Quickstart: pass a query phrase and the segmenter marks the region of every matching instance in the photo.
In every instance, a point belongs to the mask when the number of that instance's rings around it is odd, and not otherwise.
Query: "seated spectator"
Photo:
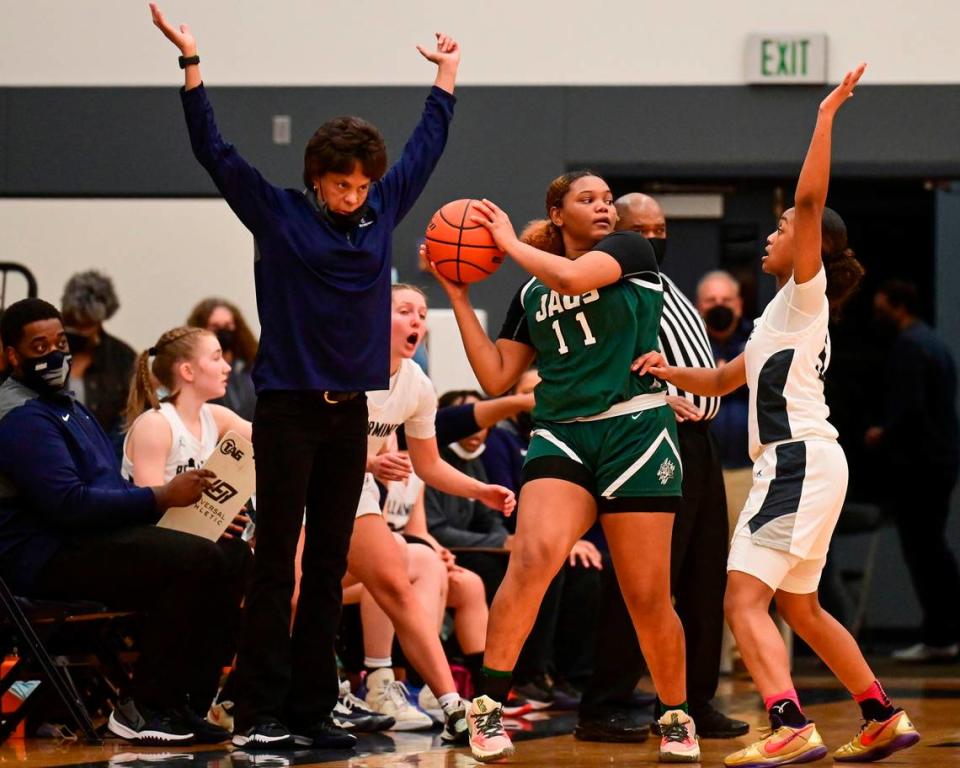
[[[240,311],[234,304],[219,298],[207,298],[193,308],[187,320],[187,326],[207,329],[215,334],[222,350],[223,358],[231,367],[225,395],[211,402],[226,407],[248,421],[252,421],[256,402],[256,394],[251,374],[258,347],[258,343]]]
[[[386,521],[404,547],[411,584],[430,616],[435,616],[437,633],[442,628],[447,608],[453,613],[453,630],[474,686],[479,682],[486,635],[488,611],[483,582],[478,575],[458,565],[455,556],[432,537],[427,530],[423,501],[424,483],[414,473],[404,481],[395,480],[388,482],[383,510]],[[361,601],[364,652],[368,660],[389,657],[394,636],[393,624],[379,606],[366,593]],[[436,719],[440,718],[438,704],[428,688],[423,687],[418,701],[420,708]]]
[[[67,388],[72,357],[59,311],[47,302],[28,298],[7,308],[0,323],[0,335],[12,374],[0,387],[0,573],[16,594],[39,599],[97,601],[116,609],[145,611],[140,655],[132,680],[132,697],[124,697],[107,722],[111,732],[131,742],[167,746],[226,740],[230,734],[203,721],[188,704],[188,699],[211,700],[219,680],[224,628],[233,625],[240,607],[227,580],[229,569],[223,549],[206,539],[154,526],[167,508],[193,505],[210,482],[211,472],[195,469],[148,488],[137,488],[123,478],[108,437],[89,410],[73,398]]]
[[[102,325],[116,313],[120,305],[110,278],[95,270],[74,274],[66,284],[61,302],[64,323],[72,357],[69,386],[76,401],[86,406],[107,434],[118,458],[123,434],[123,416],[136,354],[130,346],[107,333]]]
[[[138,357],[126,415],[129,426],[123,449],[122,474],[140,487],[149,487],[169,482],[180,473],[202,466],[214,451],[220,439],[231,430],[250,441],[252,424],[223,406],[209,404],[209,400],[223,397],[230,368],[223,357],[217,336],[201,328],[179,327],[164,333],[152,348]],[[251,560],[249,547],[237,540],[250,518],[242,513],[225,531],[220,541],[232,573],[225,585],[234,589],[233,600],[239,603],[244,593]],[[207,716],[209,721],[232,731],[232,675],[216,701],[192,701],[198,714]],[[239,628],[234,626],[228,639],[234,640],[222,651],[223,664],[229,664],[234,655],[236,633]],[[157,396],[154,381],[170,393],[161,399]]]

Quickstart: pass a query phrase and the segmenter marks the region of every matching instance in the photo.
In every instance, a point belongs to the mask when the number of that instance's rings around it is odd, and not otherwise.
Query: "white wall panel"
[[[954,0],[806,0],[802,3],[774,3],[767,0],[676,0],[612,0],[602,3],[569,3],[556,0],[483,0],[474,3],[445,0],[374,0],[335,3],[328,0],[202,0],[166,0],[161,4],[171,21],[188,21],[199,41],[206,81],[220,85],[328,85],[421,84],[432,79],[432,68],[415,53],[414,43],[429,41],[433,30],[447,30],[464,44],[462,84],[738,84],[744,82],[744,46],[748,33],[825,33],[828,38],[828,75],[833,81],[860,58],[871,62],[868,83],[947,83],[960,81],[960,57],[955,56],[960,19],[960,4]],[[0,0],[0,85],[172,85],[180,81],[174,50],[150,23],[147,3],[135,0]]]

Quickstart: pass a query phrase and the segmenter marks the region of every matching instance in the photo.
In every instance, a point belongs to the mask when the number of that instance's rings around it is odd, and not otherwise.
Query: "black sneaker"
[[[730,739],[742,736],[748,732],[750,727],[748,723],[728,717],[710,704],[701,707],[691,708],[690,714],[696,724],[697,736],[701,738],[724,739]]]
[[[297,745],[320,749],[353,749],[357,743],[357,737],[335,724],[331,717],[327,717],[310,726],[296,729],[294,739]]]
[[[290,749],[296,746],[295,740],[289,729],[278,720],[274,718],[263,718],[255,725],[241,732],[236,730],[231,740],[234,746],[248,750],[259,750]]]
[[[180,719],[194,734],[194,744],[217,744],[230,741],[231,733],[222,727],[211,723],[199,715],[189,706],[184,706],[177,711]]]
[[[173,710],[154,713],[145,709],[141,711],[130,698],[120,702],[110,715],[108,722],[108,728],[111,733],[131,743],[148,746],[187,746],[194,743],[195,737],[193,730],[183,723],[177,712]]]
[[[517,696],[526,700],[531,706],[533,710],[542,710],[550,708],[554,703],[555,698],[552,684],[545,676],[541,675],[519,686],[514,686],[513,692]]]
[[[344,680],[340,685],[340,694],[332,713],[333,723],[341,728],[355,732],[372,733],[387,730],[395,725],[395,719],[391,716],[374,711],[367,707],[365,702],[352,694],[349,682]]]
[[[573,685],[565,681],[559,681],[554,684],[553,692],[554,694],[554,710],[576,710],[580,705],[582,698],[582,692]]]
[[[631,712],[612,712],[606,715],[594,717],[580,717],[574,731],[574,736],[577,740],[597,742],[620,743],[632,743],[643,742],[648,738],[651,729],[649,723],[642,722]]]
[[[467,703],[461,699],[459,708],[455,710],[446,717],[444,726],[440,736],[442,742],[449,744],[457,743],[462,744],[468,743],[469,737],[468,723],[466,717],[466,711]]]

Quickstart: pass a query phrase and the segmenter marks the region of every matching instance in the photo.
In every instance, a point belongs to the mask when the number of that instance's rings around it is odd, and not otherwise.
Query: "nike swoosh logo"
[[[641,416],[642,412],[639,412],[631,416],[632,420],[635,420]]]
[[[764,752],[769,755],[771,755],[779,751],[788,745],[794,740],[802,735],[806,734],[809,729],[809,726],[799,731],[793,732],[786,738],[778,742],[767,742],[764,746]]]
[[[69,420],[70,416],[69,414],[64,414],[66,415],[62,415],[61,417],[64,422],[66,422]]]
[[[872,734],[867,731],[865,731],[861,738],[861,744],[866,747],[873,745],[891,722],[889,719],[887,722],[883,723],[879,729]]]

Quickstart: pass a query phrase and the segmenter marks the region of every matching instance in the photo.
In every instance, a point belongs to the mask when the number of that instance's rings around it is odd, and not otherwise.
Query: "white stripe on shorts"
[[[601,495],[606,498],[612,498],[613,493],[617,490],[631,477],[645,465],[660,446],[662,442],[666,441],[671,448],[679,464],[682,472],[682,463],[680,455],[667,430],[664,428],[658,436],[643,454],[620,475]]]
[[[572,449],[546,429],[538,428],[531,431],[531,438],[538,435],[559,448],[571,459],[583,465],[582,461]]]

